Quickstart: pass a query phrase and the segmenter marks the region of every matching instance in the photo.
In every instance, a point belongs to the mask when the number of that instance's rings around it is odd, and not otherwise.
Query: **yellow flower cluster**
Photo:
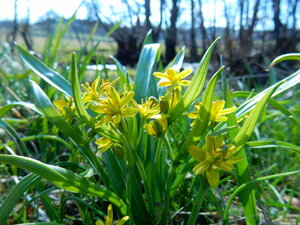
[[[223,138],[221,135],[216,137],[209,135],[206,138],[206,147],[205,151],[200,147],[193,145],[189,146],[188,149],[189,153],[199,162],[193,169],[194,174],[198,175],[205,172],[208,181],[211,187],[217,187],[219,182],[219,169],[229,172],[234,168],[233,165],[241,160],[241,158],[236,156],[238,150],[232,145],[226,146],[223,142]]]

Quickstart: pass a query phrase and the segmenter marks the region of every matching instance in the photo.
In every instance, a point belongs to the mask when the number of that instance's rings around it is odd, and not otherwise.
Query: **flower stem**
[[[206,179],[204,175],[203,174],[201,181],[200,187],[197,194],[195,199],[194,200],[194,204],[192,210],[192,212],[190,216],[188,221],[188,225],[194,225],[196,222],[197,217],[202,205],[204,199],[208,190],[209,190],[209,186]]]

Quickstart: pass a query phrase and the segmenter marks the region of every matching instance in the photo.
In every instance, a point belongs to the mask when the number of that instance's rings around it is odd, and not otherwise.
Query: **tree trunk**
[[[197,48],[196,39],[195,24],[194,7],[194,0],[191,0],[191,22],[190,39],[190,60],[193,62],[197,60]]]
[[[171,24],[170,26],[167,30],[167,34],[165,42],[166,44],[166,61],[169,62],[176,56],[176,52],[177,36],[177,27],[176,25],[178,17],[178,10],[179,12],[178,3],[180,1],[176,0],[172,0],[171,20],[170,22]]]
[[[202,46],[203,52],[205,52],[207,48],[207,44],[206,44],[208,40],[207,34],[204,24],[204,17],[202,11],[202,0],[199,0],[199,11],[200,25],[202,40]]]

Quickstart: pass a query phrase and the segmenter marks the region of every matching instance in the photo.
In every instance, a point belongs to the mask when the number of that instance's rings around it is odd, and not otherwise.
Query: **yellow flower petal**
[[[207,156],[211,155],[214,148],[215,148],[214,137],[210,135],[207,135],[206,140],[206,154]]]
[[[210,167],[210,163],[206,161],[204,161],[200,163],[193,168],[193,172],[196,176],[197,175],[202,173]]]
[[[238,108],[236,107],[230,107],[232,108],[228,108],[221,111],[218,115],[220,116],[232,113],[233,112]]]
[[[191,83],[190,82],[189,80],[182,80],[177,83],[183,86],[187,86]]]
[[[136,114],[138,111],[138,109],[131,107],[127,107],[129,108],[125,108],[121,109],[122,115],[122,116],[127,117],[131,117],[135,115],[136,115]]]
[[[205,154],[201,148],[197,146],[193,145],[189,146],[188,145],[188,149],[189,153],[193,156],[192,157],[201,162],[205,160]]]
[[[156,71],[153,75],[159,78],[166,78],[167,80],[168,77],[165,73],[157,72]]]
[[[169,80],[171,80],[169,81],[175,80],[173,79],[177,77],[177,73],[176,70],[172,69],[167,69],[166,72],[167,75]]]
[[[106,225],[112,225],[113,219],[113,211],[111,203],[108,207],[106,221]]]
[[[182,79],[186,77],[192,73],[192,69],[188,69],[184,70],[177,75],[180,79]]]
[[[129,216],[126,216],[124,217],[118,221],[115,225],[123,225],[128,219],[129,221]]]
[[[171,85],[173,84],[169,81],[162,81],[158,83],[158,86],[166,87]]]
[[[97,220],[96,223],[96,225],[105,225],[105,223],[101,220]]]
[[[218,169],[216,169],[212,167],[211,167],[206,170],[206,175],[208,182],[211,187],[216,188],[218,185],[220,177],[219,179],[219,173]]]
[[[132,100],[134,96],[134,92],[132,91],[129,92],[122,97],[120,101],[120,108],[121,108],[126,105]]]
[[[119,93],[114,89],[116,88],[111,87],[110,90],[109,95],[110,93],[110,99],[111,99],[113,104],[119,105],[120,103],[120,97]]]
[[[214,163],[214,165],[215,165],[219,168],[223,170],[228,172],[232,171],[233,167],[234,169],[233,165],[225,161],[220,160],[216,160]]]

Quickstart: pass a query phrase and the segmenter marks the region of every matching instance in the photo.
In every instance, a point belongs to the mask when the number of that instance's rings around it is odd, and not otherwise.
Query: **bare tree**
[[[17,13],[18,7],[17,8],[18,4],[17,5],[18,0],[15,0],[14,3],[14,18],[13,22],[12,31],[8,34],[7,39],[8,43],[10,43],[11,47],[12,47],[15,41],[16,41],[18,30],[18,11]],[[12,49],[13,52],[13,48],[10,49]]]
[[[197,60],[197,49],[196,38],[195,23],[194,6],[194,0],[191,0],[191,21],[190,38],[190,55],[191,61],[193,61]]]
[[[201,36],[202,42],[202,50],[203,48],[204,52],[207,47],[207,43],[208,39],[207,34],[204,23],[204,17],[202,11],[202,0],[198,0],[199,4],[199,14],[200,22],[200,26],[202,37]]]
[[[165,41],[166,45],[166,51],[165,58],[166,56],[166,61],[169,62],[176,56],[177,35],[177,23],[179,11],[179,6],[180,0],[172,0],[172,5],[170,21],[170,26],[167,28],[166,33],[166,37]]]

